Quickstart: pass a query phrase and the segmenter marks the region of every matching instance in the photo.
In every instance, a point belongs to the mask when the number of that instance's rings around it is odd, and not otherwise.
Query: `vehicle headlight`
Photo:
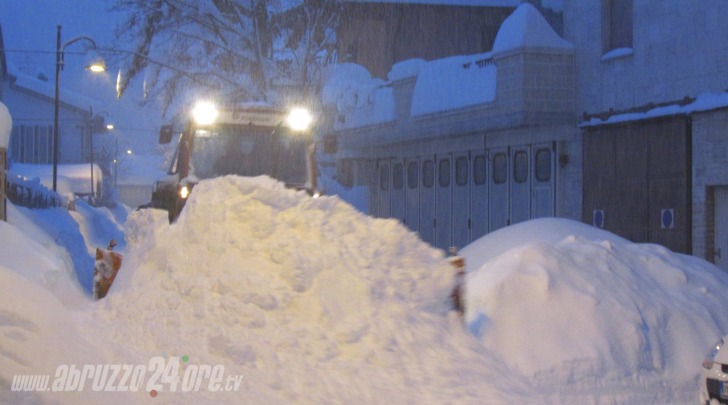
[[[185,185],[186,186],[181,186],[179,190],[179,194],[182,199],[186,199],[189,196],[190,192],[189,187]]]
[[[721,349],[724,343],[724,339],[720,339],[716,344],[714,344],[711,348],[703,362],[703,367],[707,369],[711,369],[714,364],[716,356]]]

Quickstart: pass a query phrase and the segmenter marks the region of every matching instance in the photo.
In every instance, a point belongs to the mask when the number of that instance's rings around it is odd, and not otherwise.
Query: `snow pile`
[[[728,275],[700,259],[673,253],[657,245],[638,245],[585,224],[561,219],[539,219],[504,228],[485,236],[462,250],[468,266],[466,326],[448,307],[454,272],[439,250],[429,247],[396,221],[366,217],[336,197],[313,199],[265,177],[245,178],[230,176],[199,183],[177,223],[169,226],[165,211],[145,210],[131,213],[127,222],[127,251],[118,277],[107,298],[94,304],[73,282],[72,261],[57,243],[79,233],[89,240],[117,232],[113,226],[93,224],[110,220],[111,213],[94,213],[86,206],[67,219],[53,210],[10,209],[11,224],[0,223],[0,232],[10,240],[0,244],[0,380],[0,402],[83,404],[108,403],[432,403],[577,403],[581,404],[684,403],[697,399],[700,364],[707,348],[727,331]],[[88,387],[80,392],[9,392],[6,388],[17,374],[53,374],[61,364],[118,364],[145,365],[154,357],[189,356],[179,371],[182,376],[190,365],[224,365],[224,376],[243,376],[238,391],[209,393],[204,383],[199,393],[161,390],[153,400],[144,383],[138,392],[95,392]],[[69,255],[88,256],[85,244]]]
[[[340,129],[385,123],[393,120],[395,112],[394,107],[394,95],[391,87],[386,87],[381,79],[372,78],[367,69],[360,65],[348,63],[329,66],[328,78],[322,90],[322,101],[324,105],[334,107],[340,117],[334,121],[335,129]]]
[[[467,263],[475,265],[468,282],[466,319],[470,330],[492,351],[517,373],[529,379],[541,393],[568,402],[595,398],[595,388],[604,391],[634,391],[633,397],[623,392],[621,399],[629,403],[639,398],[651,403],[696,399],[700,360],[711,343],[728,330],[728,318],[724,310],[728,305],[728,276],[717,268],[695,257],[676,254],[658,245],[635,244],[585,224],[559,219],[540,219],[512,226],[485,236],[463,250]]]
[[[91,181],[90,181],[92,166],[89,164],[63,164],[57,166],[57,188],[58,193],[64,195],[69,194],[91,194]],[[31,179],[38,178],[41,184],[47,188],[52,189],[53,183],[52,178],[53,166],[44,164],[35,164],[13,163],[9,170],[9,175],[14,176],[20,176],[27,179]],[[103,172],[97,164],[93,164],[93,177],[95,182],[99,183],[103,181]]]
[[[23,231],[14,225],[0,221],[0,231],[3,241],[0,245],[1,269],[20,275],[44,288],[47,293],[53,294],[66,305],[73,305],[81,300],[82,294],[81,289],[76,280],[76,276],[66,262],[59,258],[61,251],[53,240],[47,240],[47,246],[38,241],[42,232],[31,221],[18,224],[23,227]],[[9,205],[9,216],[15,216],[16,212],[13,206]],[[38,233],[35,240],[29,236],[35,229]],[[10,290],[4,287],[3,291]]]
[[[504,20],[496,36],[492,51],[494,55],[501,54],[513,50],[523,48],[533,48],[558,49],[572,51],[574,48],[572,44],[560,37],[552,28],[536,8],[529,3],[524,2],[510,15]]]
[[[245,375],[241,394],[200,392],[185,394],[184,401],[239,402],[241,398],[256,398],[256,403],[374,403],[383,402],[440,403],[490,397],[497,401],[502,392],[523,390],[519,383],[509,380],[462,327],[456,315],[448,310],[454,271],[439,251],[429,246],[396,221],[366,217],[336,197],[309,198],[306,193],[289,190],[267,177],[248,178],[228,176],[199,183],[177,222],[169,226],[164,213],[150,209],[131,213],[127,223],[128,254],[110,294],[97,309],[92,323],[117,350],[117,361],[146,363],[150,357],[164,354],[187,355],[198,364],[225,364],[227,373]]]

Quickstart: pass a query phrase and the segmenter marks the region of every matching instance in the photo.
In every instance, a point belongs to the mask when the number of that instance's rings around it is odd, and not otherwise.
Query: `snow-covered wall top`
[[[366,68],[355,64],[340,64],[332,67],[322,93],[323,105],[335,106],[338,116],[333,128],[340,130],[392,122],[396,119],[395,106],[394,82],[409,78],[416,78],[412,99],[410,113],[413,117],[461,109],[495,102],[496,96],[497,70],[493,58],[507,51],[526,48],[573,50],[573,45],[558,36],[535,7],[528,3],[523,3],[504,21],[498,32],[492,53],[456,56],[432,61],[413,59],[400,62],[394,65],[388,75],[388,82],[373,78]]]
[[[360,65],[348,63],[331,66],[328,75],[329,77],[322,91],[322,102],[328,106],[335,106],[339,116],[344,118],[336,120],[335,128],[340,129],[379,124],[394,120],[394,95],[391,87],[385,85],[384,81],[372,77],[366,68]]]
[[[12,128],[12,119],[8,110],[6,106],[0,101],[0,148],[8,148],[10,135]]]
[[[523,3],[508,17],[504,21],[500,27],[493,46],[492,53],[498,54],[521,48],[543,48],[573,50],[573,45],[559,36],[552,28],[536,8],[532,5],[528,3]]]
[[[415,116],[463,108],[495,101],[496,92],[496,68],[488,53],[475,55],[451,57],[430,62],[425,65],[419,73],[415,87],[412,101],[411,114]]]
[[[685,105],[676,104],[665,106],[657,107],[644,112],[626,113],[614,115],[604,120],[597,118],[593,118],[580,124],[581,127],[585,127],[648,119],[681,114],[688,114],[725,108],[728,108],[728,93],[724,92],[722,93],[702,93],[697,96],[693,102]]]

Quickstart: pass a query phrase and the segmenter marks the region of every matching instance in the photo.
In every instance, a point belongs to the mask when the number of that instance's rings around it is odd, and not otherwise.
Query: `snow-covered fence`
[[[39,178],[28,179],[21,176],[8,176],[6,186],[7,199],[14,204],[31,208],[46,208],[62,206],[62,200],[60,195],[48,189],[41,183]]]

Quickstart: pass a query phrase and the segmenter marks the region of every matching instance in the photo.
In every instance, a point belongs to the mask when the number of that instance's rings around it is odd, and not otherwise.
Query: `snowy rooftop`
[[[14,82],[15,86],[28,90],[52,100],[55,98],[55,86],[53,82],[39,79],[23,72],[17,69],[12,63],[8,65],[9,74],[15,78]],[[86,111],[91,107],[98,111],[102,109],[99,101],[92,98],[66,89],[61,86],[59,100],[62,103],[67,104]]]

